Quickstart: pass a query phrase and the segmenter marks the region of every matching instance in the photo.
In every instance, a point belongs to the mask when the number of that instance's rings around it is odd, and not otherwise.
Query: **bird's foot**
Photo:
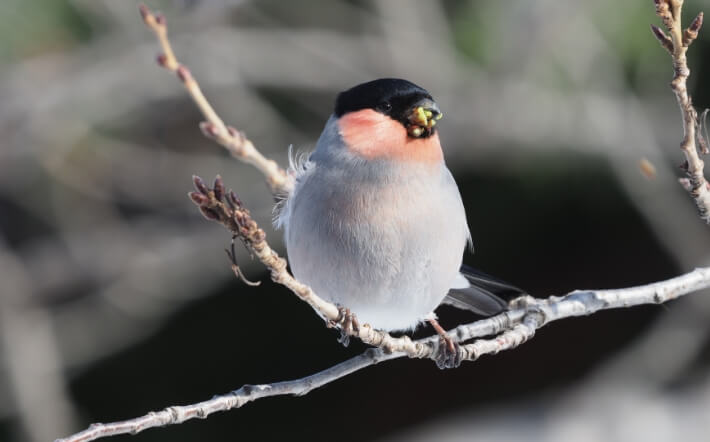
[[[430,319],[429,321],[439,336],[439,341],[434,359],[439,369],[455,368],[459,366],[462,360],[461,359],[460,345],[452,339],[435,319]]]
[[[339,306],[339,316],[334,320],[328,321],[328,327],[333,328],[338,327],[340,331],[340,336],[337,340],[345,347],[349,346],[350,336],[359,334],[359,323],[354,313],[353,313],[347,308]]]
[[[461,362],[460,345],[447,336],[446,337],[440,336],[440,340],[437,348],[435,360],[438,368],[442,369],[455,368],[459,366]]]

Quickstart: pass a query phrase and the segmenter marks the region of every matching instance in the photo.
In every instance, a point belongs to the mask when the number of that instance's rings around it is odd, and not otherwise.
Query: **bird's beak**
[[[436,122],[442,118],[443,116],[437,105],[433,100],[425,98],[414,104],[409,115],[408,120],[407,130],[410,136],[417,138],[431,135]]]

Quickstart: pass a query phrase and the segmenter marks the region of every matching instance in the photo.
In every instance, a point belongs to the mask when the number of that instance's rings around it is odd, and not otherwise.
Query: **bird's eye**
[[[380,102],[377,106],[377,110],[381,111],[382,112],[387,112],[391,110],[392,109],[392,105],[388,102],[386,101],[382,101],[384,102]]]

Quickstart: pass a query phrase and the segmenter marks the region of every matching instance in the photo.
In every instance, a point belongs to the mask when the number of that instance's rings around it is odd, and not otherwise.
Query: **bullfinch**
[[[462,255],[471,238],[459,189],[445,163],[436,124],[443,114],[427,90],[405,80],[386,78],[364,83],[341,92],[313,152],[307,157],[292,159],[290,171],[295,177],[295,188],[282,204],[275,225],[284,229],[288,258],[294,276],[312,288],[319,296],[352,311],[358,321],[386,331],[411,330],[424,321],[429,321],[446,342],[449,353],[456,350],[437,322],[433,312],[442,302],[488,316],[504,311],[508,304],[500,298],[523,293],[519,289],[475,270],[462,267]]]

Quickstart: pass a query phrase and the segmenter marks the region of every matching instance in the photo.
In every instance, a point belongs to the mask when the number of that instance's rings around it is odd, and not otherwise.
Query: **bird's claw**
[[[345,347],[349,346],[350,336],[359,334],[359,323],[354,313],[353,313],[347,308],[339,306],[339,316],[334,320],[328,321],[328,327],[333,328],[338,327],[340,331],[340,336],[337,340]]]
[[[435,361],[439,369],[457,368],[462,363],[460,345],[447,335],[440,335],[439,343],[438,344],[435,355]]]

